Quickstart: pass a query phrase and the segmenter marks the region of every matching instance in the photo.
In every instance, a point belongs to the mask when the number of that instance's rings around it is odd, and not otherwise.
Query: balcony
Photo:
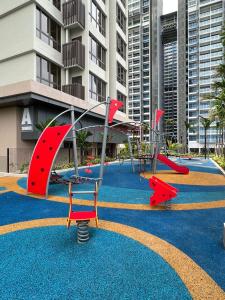
[[[75,40],[75,41],[68,43],[64,44],[63,47],[63,63],[65,68],[75,68],[78,70],[84,70],[85,66],[85,47],[79,40]]]
[[[83,85],[77,83],[73,83],[73,84],[64,85],[62,88],[63,92],[64,92],[80,99],[84,100],[85,98],[85,91],[84,86],[81,86]]]
[[[85,7],[81,0],[70,0],[72,1],[65,2],[63,5],[63,19],[64,27],[66,28],[70,27],[71,28],[79,28],[84,29],[85,27]]]

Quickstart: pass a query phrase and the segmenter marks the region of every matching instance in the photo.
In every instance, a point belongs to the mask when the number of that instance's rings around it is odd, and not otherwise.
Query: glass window
[[[125,61],[126,59],[126,44],[120,35],[117,32],[117,51],[121,56]]]
[[[124,8],[126,8],[126,0],[121,0],[122,5],[123,3]]]
[[[44,84],[59,90],[61,90],[61,68],[54,64],[39,56],[36,56],[36,77],[37,81]]]
[[[121,29],[122,29],[125,34],[126,32],[126,17],[123,12],[119,5],[118,4],[117,2],[117,22]]]
[[[61,1],[59,0],[53,0],[53,4],[57,9],[61,11]]]
[[[100,9],[95,2],[96,1],[90,0],[91,2],[90,20],[97,28],[101,34],[105,36],[105,27],[106,29],[105,20],[106,18],[102,11]]]
[[[60,52],[61,52],[61,27],[53,20],[45,14],[38,8],[36,8],[36,36],[52,47]]]
[[[89,75],[89,94],[90,98],[95,100],[99,102],[104,102],[106,99],[106,83],[100,79],[96,76],[91,73]]]
[[[123,67],[118,61],[117,63],[117,81],[126,87],[126,71]]]
[[[90,59],[96,64],[100,67],[105,70],[106,68],[106,51],[100,43],[96,41],[93,37],[90,36],[89,38],[90,44],[89,51]]]
[[[117,91],[117,100],[121,101],[122,103],[123,101],[123,105],[119,110],[125,113],[126,113],[126,99],[127,97],[121,93],[122,92]]]

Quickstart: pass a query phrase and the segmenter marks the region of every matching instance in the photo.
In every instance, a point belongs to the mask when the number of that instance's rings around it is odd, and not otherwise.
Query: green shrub
[[[225,170],[225,158],[221,156],[213,156],[213,160],[218,163],[219,166]]]
[[[23,174],[28,172],[29,163],[25,163],[21,165],[20,169],[20,173],[22,173]]]

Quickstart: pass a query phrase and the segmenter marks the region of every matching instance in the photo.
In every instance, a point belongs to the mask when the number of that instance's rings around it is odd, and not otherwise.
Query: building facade
[[[188,133],[188,146],[190,150],[200,151],[204,146],[204,129],[201,123],[201,117],[208,117],[211,106],[212,108],[213,100],[207,99],[207,95],[212,91],[212,84],[219,78],[216,78],[216,69],[223,59],[224,50],[221,41],[221,32],[224,25],[225,15],[224,17],[225,2],[221,0],[189,0],[187,3],[187,23],[188,69],[188,121],[191,126]],[[211,128],[208,132],[208,148],[215,148],[216,138],[216,129],[212,124]]]
[[[162,70],[163,75],[162,84],[163,92],[162,100],[162,106],[165,112],[164,116],[163,129],[164,133],[169,140],[177,141],[178,137],[178,120],[177,111],[178,107],[177,88],[178,84],[177,77],[178,45],[177,38],[177,12],[176,12],[161,16],[161,24],[162,46],[162,65],[163,63]]]
[[[0,38],[1,42],[0,59],[0,156],[5,154],[7,148],[32,148],[38,136],[35,124],[48,119],[72,105],[75,107],[75,113],[78,117],[83,111],[100,102],[104,102],[108,96],[116,98],[124,103],[122,110],[116,114],[116,121],[129,121],[127,115],[128,78],[127,69],[128,62],[127,55],[127,5],[125,0],[108,1],[100,0],[72,0],[68,1],[52,0],[38,0],[34,1],[17,0],[13,1],[0,1]],[[102,105],[88,115],[83,124],[99,124],[104,122],[105,107]],[[28,111],[31,126],[21,127],[21,123]],[[10,134],[6,136],[4,132],[4,128],[10,128]]]
[[[160,17],[162,10],[162,1],[150,0],[128,0],[129,23],[128,24],[128,37],[129,55],[128,59],[129,63],[129,102],[128,100],[129,117],[137,122],[146,123],[151,125],[154,117],[154,113],[155,109],[161,106],[161,91],[160,87],[161,79],[160,67],[161,55],[160,30]],[[146,141],[149,141],[149,135],[148,133],[143,136]]]

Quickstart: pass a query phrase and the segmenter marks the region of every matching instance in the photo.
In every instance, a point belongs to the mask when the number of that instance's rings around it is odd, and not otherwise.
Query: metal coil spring
[[[87,221],[77,221],[77,242],[80,243],[86,243],[89,239],[89,228],[88,223],[89,225],[89,220],[85,220]]]

